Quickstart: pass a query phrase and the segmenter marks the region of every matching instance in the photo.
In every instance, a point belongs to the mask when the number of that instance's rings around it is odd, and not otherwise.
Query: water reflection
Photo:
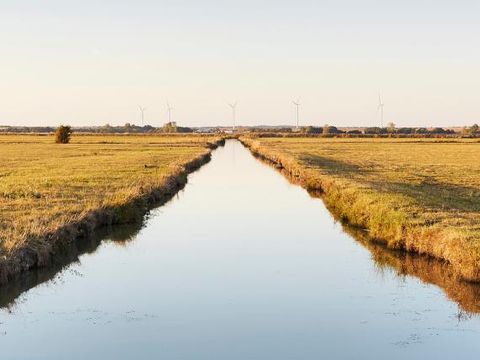
[[[79,262],[80,255],[95,253],[102,242],[112,242],[119,246],[126,246],[128,242],[133,240],[143,226],[144,222],[137,223],[104,227],[97,230],[87,237],[78,238],[75,242],[67,244],[60,248],[51,266],[36,268],[18,275],[15,279],[0,287],[0,308],[12,309],[15,305],[15,300],[23,293],[40,284],[52,281],[64,271],[68,271],[69,265]]]
[[[394,271],[398,277],[407,276],[413,276],[418,278],[425,283],[435,285],[441,288],[450,300],[455,301],[466,314],[461,314],[461,316],[480,313],[480,286],[474,283],[463,281],[456,276],[451,266],[447,263],[431,257],[410,253],[388,249],[381,243],[372,242],[367,233],[360,229],[355,229],[347,224],[343,224],[343,230],[350,235],[363,246],[371,252],[372,259],[377,267],[379,272],[388,271]]]

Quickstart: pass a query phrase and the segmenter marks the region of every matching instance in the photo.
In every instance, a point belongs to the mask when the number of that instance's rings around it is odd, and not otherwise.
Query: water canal
[[[376,245],[363,243],[362,238],[336,221],[320,199],[314,198],[299,186],[292,184],[276,170],[254,158],[239,142],[231,140],[213,153],[211,162],[190,176],[187,186],[167,204],[152,211],[141,228],[119,228],[84,250],[79,259],[57,272],[35,274],[3,290],[0,314],[0,351],[2,359],[114,359],[150,358],[177,359],[344,359],[402,358],[476,359],[480,350],[480,319],[475,313],[480,307],[478,288],[470,284],[455,283],[445,265],[426,259],[389,252]]]

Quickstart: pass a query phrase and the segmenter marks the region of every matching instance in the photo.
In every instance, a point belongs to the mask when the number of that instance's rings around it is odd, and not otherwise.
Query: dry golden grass
[[[354,225],[368,229],[372,238],[383,240],[392,248],[400,248],[430,255],[450,262],[462,278],[480,281],[480,143],[474,140],[406,139],[337,139],[315,138],[266,138],[242,139],[252,150],[281,165],[292,174],[298,177],[306,188],[323,190],[327,204],[338,216]]]
[[[10,135],[1,135],[0,141],[0,254],[6,259],[18,248],[27,246],[37,250],[50,241],[44,234],[51,234],[68,224],[77,222],[95,210],[119,207],[156,189],[162,189],[171,178],[181,171],[186,164],[209,153],[208,144],[219,140],[219,138],[204,136],[107,136],[73,136],[70,145],[54,144],[54,136]]]

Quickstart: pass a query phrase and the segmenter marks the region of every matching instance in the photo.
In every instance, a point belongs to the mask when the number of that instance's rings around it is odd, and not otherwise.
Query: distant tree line
[[[292,131],[293,129],[289,127],[254,127],[252,128],[245,128],[244,130],[255,133],[262,133],[266,132],[281,133],[292,133]]]
[[[368,127],[361,129],[346,130],[348,131],[341,130],[334,126],[326,125],[322,127],[316,127],[310,126],[302,128],[302,133],[309,134],[332,135],[385,135],[383,136],[399,134],[400,135],[454,135],[456,134],[454,130],[437,127],[429,129],[421,127],[417,128],[407,127],[396,128],[394,124],[390,123],[387,127]]]
[[[125,123],[125,125],[121,126],[113,126],[109,124],[105,124],[104,126],[98,127],[86,128],[74,129],[78,132],[107,133],[111,134],[120,133],[148,133],[155,132],[156,128],[152,126],[148,125],[142,126],[138,126],[134,124],[129,123]]]
[[[0,129],[0,133],[52,133],[56,131],[55,127],[34,127],[12,126],[1,126]]]
[[[138,126],[134,124],[128,123],[122,126],[113,126],[109,124],[106,124],[102,126],[86,127],[71,127],[71,130],[75,131],[75,133],[98,133],[100,134],[105,133],[109,134],[146,133],[190,133],[194,131],[192,128],[186,127],[181,127],[172,122],[173,123],[168,123],[159,128],[148,125],[142,126]],[[38,127],[2,126],[0,129],[0,133],[39,133],[37,134],[46,133],[55,133],[56,129],[55,127]]]
[[[321,127],[313,126],[308,126],[297,129],[290,127],[261,127],[244,127],[237,129],[242,132],[253,132],[260,136],[297,136],[301,135],[314,136],[380,136],[385,137],[389,136],[420,137],[437,136],[435,137],[450,136],[475,137],[480,137],[480,129],[479,125],[475,124],[469,127],[465,127],[458,132],[451,129],[447,129],[439,127],[430,128],[422,127],[401,127],[397,128],[394,123],[390,123],[385,127],[373,127],[357,128],[349,130],[343,130],[327,124]],[[114,126],[107,124],[103,126],[89,127],[73,127],[70,129],[76,133],[140,134],[157,133],[192,133],[198,129],[178,126],[175,122],[169,122],[160,127],[155,127],[148,125],[143,126],[127,123],[122,126]],[[57,128],[51,127],[0,126],[0,133],[54,133]],[[208,132],[221,132],[221,128],[211,128]]]

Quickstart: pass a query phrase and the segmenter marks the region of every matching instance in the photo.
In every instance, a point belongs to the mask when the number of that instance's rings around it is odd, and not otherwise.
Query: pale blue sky
[[[0,124],[39,125],[56,125],[60,123],[79,125],[139,123],[138,103],[147,107],[146,121],[157,126],[166,121],[166,100],[174,106],[173,119],[184,125],[226,125],[230,123],[230,111],[225,102],[238,100],[238,123],[245,124],[294,124],[293,98],[301,99],[301,124],[378,125],[377,102],[378,92],[382,91],[385,104],[385,121],[392,121],[401,126],[462,125],[480,121],[480,47],[479,2],[466,0],[454,1],[355,1],[351,0],[329,1],[193,1],[99,0],[67,1],[0,0]]]

